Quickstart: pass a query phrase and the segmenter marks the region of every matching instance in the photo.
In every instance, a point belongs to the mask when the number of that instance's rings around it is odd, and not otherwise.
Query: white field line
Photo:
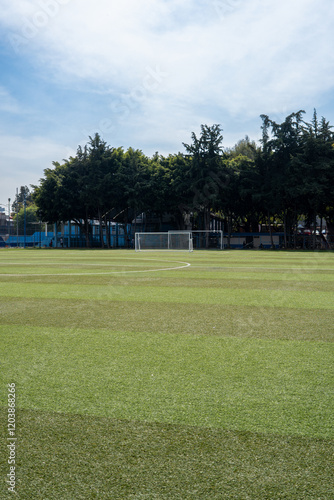
[[[280,268],[278,267],[274,268],[255,266],[224,266],[226,267],[218,266],[208,268],[208,269],[217,270],[230,270],[232,271],[236,269],[240,270],[263,271],[272,271],[285,272],[297,270],[305,272],[310,271],[334,271],[334,267],[330,268],[314,267],[309,267],[305,268],[302,266],[298,267]],[[199,264],[198,264],[193,264],[194,268],[198,267],[199,268],[205,267]]]
[[[81,276],[102,275],[119,274],[134,273],[155,272],[176,270],[183,269],[191,266],[191,264],[186,262],[179,261],[175,261],[175,263],[182,264],[184,265],[180,266],[167,268],[153,269],[136,270],[126,271],[118,271],[98,272],[76,273],[50,273],[46,274],[40,273],[28,273],[6,274],[7,273],[0,274],[0,276],[7,277],[23,277],[36,276],[40,277],[47,276]],[[154,260],[157,261],[159,259],[141,259],[150,261]],[[91,265],[89,264],[85,264],[86,266]],[[98,264],[90,264],[92,265],[96,265]]]

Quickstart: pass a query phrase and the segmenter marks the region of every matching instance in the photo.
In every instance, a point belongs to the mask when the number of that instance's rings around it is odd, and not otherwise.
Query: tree
[[[297,226],[298,210],[298,201],[296,195],[296,172],[293,165],[292,158],[300,152],[301,145],[302,123],[302,116],[305,112],[301,110],[296,113],[290,114],[281,124],[277,124],[266,115],[261,115],[263,123],[262,128],[263,133],[262,138],[262,160],[259,161],[264,169],[266,184],[266,193],[264,193],[264,202],[267,201],[268,218],[273,215],[272,211],[275,210],[276,215],[281,215],[284,223],[284,232],[285,246],[291,245],[291,236],[293,232],[293,228]]]
[[[154,194],[151,189],[150,180],[149,159],[140,150],[136,150],[129,148],[124,154],[122,160],[119,165],[116,176],[119,193],[119,201],[120,213],[118,217],[125,225],[127,246],[130,241],[129,235],[127,234],[128,224],[140,214],[151,207],[154,202]]]
[[[256,144],[255,141],[251,141],[247,134],[244,139],[242,139],[232,148],[227,151],[228,155],[231,157],[236,157],[241,155],[248,158],[249,159],[254,161],[255,160],[260,149]]]
[[[225,182],[220,176],[223,150],[222,145],[223,138],[220,126],[216,124],[211,126],[201,125],[201,134],[199,139],[193,131],[192,136],[192,144],[182,143],[191,159],[188,170],[186,173],[185,179],[188,183],[190,191],[193,195],[191,204],[193,209],[198,210],[201,220],[199,222],[199,228],[209,230],[210,214],[210,208],[216,204],[218,198],[220,185]]]
[[[20,208],[20,210],[15,214],[13,218],[14,226],[18,228],[18,232],[21,236],[22,234],[31,235],[37,231],[39,231],[40,221],[38,210],[38,207],[34,203],[30,203],[28,206]]]
[[[84,226],[84,230],[86,237],[86,245],[90,246],[90,228],[89,219],[96,219],[99,221],[100,241],[101,246],[104,246],[103,232],[103,221],[115,202],[115,195],[114,184],[116,172],[114,168],[114,162],[112,161],[113,151],[99,135],[95,134],[94,138],[90,137],[90,141],[83,151],[79,148],[77,156],[77,161],[75,167],[75,172],[79,189],[79,197],[78,204],[84,212],[83,218],[85,222]],[[109,246],[108,239],[106,244]]]
[[[194,208],[193,200],[194,194],[191,188],[191,183],[189,179],[189,174],[191,166],[191,157],[181,153],[170,155],[166,158],[161,158],[160,160],[161,164],[165,170],[164,178],[166,183],[164,194],[165,211],[173,215],[177,228],[180,230],[186,229],[185,221],[189,218]]]
[[[25,200],[27,206],[33,203],[33,192],[26,186],[21,186],[19,191],[16,195],[11,208],[13,213],[17,213],[23,206]]]
[[[33,198],[39,210],[40,216],[42,221],[50,223],[57,223],[63,221],[71,220],[74,211],[76,206],[76,199],[77,187],[70,175],[70,168],[71,162],[75,159],[71,158],[62,165],[57,162],[53,162],[54,169],[48,168],[44,170],[44,178],[40,179],[40,185],[35,187]]]
[[[53,223],[72,221],[79,226],[85,235],[87,248],[91,243],[91,230],[90,219],[99,219],[101,231],[99,242],[103,243],[102,226],[102,221],[115,204],[115,198],[120,198],[115,186],[117,169],[119,168],[119,158],[123,153],[119,150],[112,149],[96,134],[84,148],[78,146],[76,157],[70,157],[63,165],[53,162],[54,168],[45,170],[39,186],[35,190],[34,199],[40,210],[42,221]]]
[[[316,220],[317,216],[328,218],[328,209],[333,203],[334,159],[334,137],[329,124],[323,116],[320,123],[315,109],[311,123],[305,123],[302,135],[302,146],[299,152],[292,159],[292,164],[296,173],[298,173],[298,182],[295,191],[300,207],[310,224],[314,226],[313,239],[313,246],[315,249],[316,243]]]
[[[111,221],[123,222],[126,227],[143,212],[152,213],[159,217],[161,229],[163,213],[169,213],[178,229],[186,229],[190,215],[195,229],[210,229],[211,212],[225,221],[229,234],[240,225],[248,231],[256,231],[260,222],[266,221],[271,232],[273,221],[284,221],[285,245],[291,245],[293,232],[297,226],[298,218],[304,215],[314,221],[316,215],[324,216],[329,224],[334,221],[333,185],[334,137],[328,122],[323,118],[319,121],[315,112],[310,125],[302,121],[303,110],[287,116],[280,125],[262,114],[262,144],[260,148],[247,136],[226,152],[222,149],[223,138],[220,125],[202,125],[200,135],[191,134],[192,142],[184,145],[186,152],[163,157],[156,154],[150,159],[142,151],[131,148],[124,152],[122,148],[111,148],[96,133],[83,148],[79,145],[76,155],[65,160],[63,164],[53,163],[53,168],[46,169],[40,183],[33,195],[43,221],[53,223],[70,220],[79,226],[86,236],[87,247],[91,244],[91,220],[98,220],[100,229],[100,245],[104,245],[103,225],[107,228]]]

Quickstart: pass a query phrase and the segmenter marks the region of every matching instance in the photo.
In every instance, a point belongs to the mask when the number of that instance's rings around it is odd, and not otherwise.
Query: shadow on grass
[[[283,499],[334,498],[334,485],[331,462],[334,451],[334,441],[320,439],[267,435],[155,423],[123,421],[79,415],[69,415],[26,410],[17,410],[17,498],[52,499],[159,499]],[[6,477],[8,465],[2,460],[2,477]],[[2,422],[6,421],[6,410],[1,410]],[[0,494],[1,498],[5,498],[4,492]]]

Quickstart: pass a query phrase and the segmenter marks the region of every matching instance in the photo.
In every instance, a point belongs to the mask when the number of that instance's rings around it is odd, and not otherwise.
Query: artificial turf
[[[17,494],[21,498],[144,498],[327,499],[334,498],[334,484],[331,467],[334,439],[333,421],[334,253],[253,251],[174,253],[139,253],[120,251],[33,250],[2,250],[0,254],[0,325],[2,405],[5,422],[7,384],[15,381],[17,393]],[[5,450],[1,471],[5,479],[7,467]],[[189,262],[191,266],[172,270]]]

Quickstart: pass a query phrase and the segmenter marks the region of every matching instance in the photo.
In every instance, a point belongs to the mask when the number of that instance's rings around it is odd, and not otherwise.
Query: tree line
[[[38,218],[44,222],[55,223],[71,220],[81,228],[89,244],[90,219],[100,220],[101,242],[103,242],[102,231],[112,221],[128,224],[141,213],[153,214],[159,218],[168,212],[177,228],[184,229],[185,214],[191,216],[193,225],[197,229],[208,229],[212,214],[224,224],[225,231],[230,233],[241,227],[246,231],[258,231],[259,224],[265,224],[271,232],[277,227],[283,227],[287,247],[291,244],[298,223],[302,218],[309,224],[314,224],[317,216],[326,220],[329,229],[334,233],[334,135],[326,118],[319,119],[315,110],[310,124],[303,120],[304,110],[286,116],[282,123],[277,123],[266,115],[261,115],[262,125],[262,138],[259,145],[246,136],[230,149],[224,148],[221,125],[202,125],[200,135],[192,133],[190,144],[183,143],[185,152],[164,156],[156,153],[150,158],[140,150],[111,147],[97,134],[83,147],[79,146],[75,156],[44,170],[44,175],[38,186],[33,186],[33,199],[38,211]]]

